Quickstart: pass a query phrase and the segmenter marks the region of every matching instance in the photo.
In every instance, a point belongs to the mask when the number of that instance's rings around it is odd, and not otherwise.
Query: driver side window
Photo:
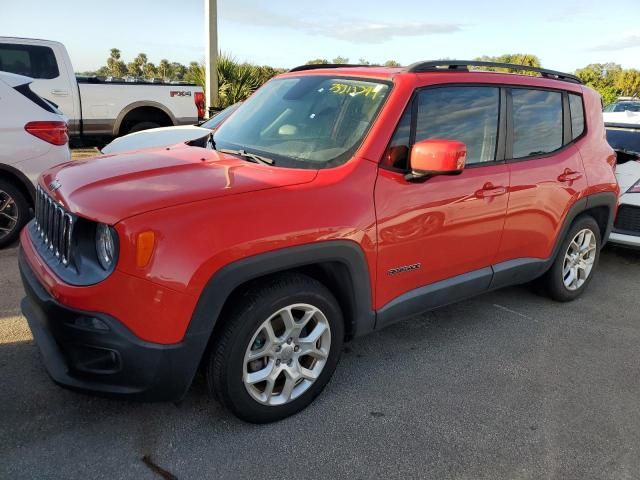
[[[500,89],[496,87],[472,86],[427,88],[420,91],[414,100],[417,104],[417,113],[415,123],[415,141],[434,139],[458,140],[464,142],[467,147],[467,165],[494,161],[496,157],[500,103]],[[409,166],[412,108],[410,104],[405,111],[383,158],[383,166],[396,170],[407,171]]]

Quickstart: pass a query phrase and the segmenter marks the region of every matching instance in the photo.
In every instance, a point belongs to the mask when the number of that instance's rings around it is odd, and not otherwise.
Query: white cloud
[[[309,20],[275,12],[265,9],[257,4],[241,6],[237,4],[227,5],[222,12],[221,18],[244,25],[284,28],[296,30],[302,33],[327,37],[354,43],[381,43],[402,36],[419,36],[454,33],[462,30],[462,25],[453,23],[403,22],[399,23],[389,22],[378,22],[359,19],[338,21],[339,22],[317,18]]]
[[[595,51],[613,51],[626,49],[640,47],[640,34],[627,34],[629,35],[624,35],[620,38],[611,41],[605,44],[602,44],[591,48],[588,50]]]

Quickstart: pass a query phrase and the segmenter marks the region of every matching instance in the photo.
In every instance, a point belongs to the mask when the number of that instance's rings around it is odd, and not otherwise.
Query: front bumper
[[[187,391],[197,370],[202,352],[203,339],[189,336],[181,343],[169,345],[157,344],[141,340],[115,318],[105,314],[77,310],[63,306],[47,293],[37,279],[21,250],[19,265],[26,296],[22,301],[21,307],[41,352],[45,367],[51,377],[57,384],[74,390],[87,391],[110,396],[119,396],[145,401],[179,400]],[[92,328],[90,319],[97,319],[100,328]]]
[[[614,230],[611,234],[609,240],[610,243],[629,247],[640,248],[640,235],[632,235],[620,233]]]

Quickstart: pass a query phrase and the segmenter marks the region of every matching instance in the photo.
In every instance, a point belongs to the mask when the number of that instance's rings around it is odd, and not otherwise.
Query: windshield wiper
[[[273,159],[244,151],[246,150],[218,149],[219,152],[238,156],[253,162],[256,163],[268,165],[272,165],[275,163]]]

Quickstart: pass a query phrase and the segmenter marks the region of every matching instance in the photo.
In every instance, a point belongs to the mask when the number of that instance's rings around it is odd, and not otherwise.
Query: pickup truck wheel
[[[225,327],[210,354],[206,375],[210,392],[239,418],[254,423],[265,423],[279,420],[298,412],[312,402],[328,382],[336,367],[343,344],[344,330],[342,315],[337,302],[329,290],[319,282],[304,275],[292,274],[279,277],[262,285],[254,285],[236,300],[237,306],[225,320]]]
[[[0,248],[6,247],[16,241],[22,228],[30,218],[29,205],[21,191],[12,184],[4,180],[0,180]]]
[[[158,128],[161,126],[158,123],[149,121],[142,121],[132,125],[127,131],[127,134],[141,131],[154,128]]]
[[[573,300],[580,296],[587,287],[592,278],[599,260],[601,245],[601,235],[598,223],[590,216],[585,215],[577,219],[570,229],[551,268],[541,280],[551,298],[558,301],[565,302]]]

